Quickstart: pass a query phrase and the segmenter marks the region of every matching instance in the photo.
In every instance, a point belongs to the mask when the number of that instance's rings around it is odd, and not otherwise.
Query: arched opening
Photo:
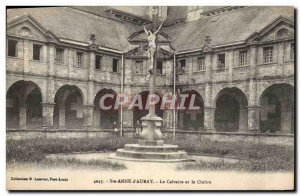
[[[23,80],[15,83],[10,87],[7,93],[6,98],[6,120],[7,128],[42,128],[43,123],[42,112],[43,111],[42,104],[42,96],[40,88],[34,82],[28,81],[23,81]]]
[[[142,95],[141,96],[142,104],[142,109],[141,109],[137,106],[133,107],[133,124],[136,124],[136,122],[149,113],[149,109],[147,108],[146,107],[148,97],[149,93],[149,91],[144,91],[138,94]],[[155,114],[160,117],[163,118],[163,110],[160,109],[162,99],[160,95],[156,93],[160,98],[160,100],[155,106]]]
[[[56,102],[54,109],[54,125],[56,128],[63,129],[81,129],[83,125],[84,116],[83,113],[83,97],[82,92],[78,87],[69,85],[63,85],[57,92],[55,96],[55,104]]]
[[[188,96],[185,100],[184,105],[185,109],[178,110],[178,128],[182,130],[200,131],[203,130],[204,124],[204,103],[203,99],[200,94],[196,91],[195,90],[191,90],[189,91],[185,91],[181,94],[187,94]],[[189,107],[190,105],[193,107],[199,107],[199,109],[192,109]],[[194,97],[196,98],[191,98]],[[192,100],[195,99],[194,101]],[[193,102],[195,103],[190,103]]]
[[[236,88],[226,88],[222,90],[221,90],[217,96],[216,100],[215,121],[215,127],[216,131],[221,132],[229,132],[246,131],[248,122],[247,99],[245,95],[240,89]]]
[[[110,89],[101,89],[97,94],[94,100],[95,109],[94,112],[94,125],[96,128],[107,129],[112,129],[114,125],[113,126],[114,122],[118,125],[119,125],[119,110],[118,108],[114,108],[116,100],[117,93],[114,90]],[[112,107],[109,109],[105,109],[102,107],[100,107],[100,101],[102,97],[104,101],[103,103],[105,107]],[[112,95],[112,97],[103,97],[106,95]]]
[[[274,84],[267,88],[262,94],[260,100],[260,128],[261,132],[266,133],[294,133],[294,87],[288,84]]]

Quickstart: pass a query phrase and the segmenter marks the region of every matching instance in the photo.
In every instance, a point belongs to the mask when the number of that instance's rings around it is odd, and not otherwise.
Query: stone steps
[[[161,146],[148,146],[136,144],[125,144],[124,149],[127,151],[144,152],[177,152],[178,150],[178,145],[172,145],[164,144]]]
[[[122,149],[118,149],[116,152],[116,156],[129,158],[138,159],[150,159],[148,160],[155,159],[163,160],[182,159],[186,159],[187,157],[187,156],[186,152],[182,151],[172,152],[151,152],[137,151],[133,151]]]

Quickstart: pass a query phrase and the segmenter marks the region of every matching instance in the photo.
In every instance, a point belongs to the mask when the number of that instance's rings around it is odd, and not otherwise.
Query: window
[[[55,61],[56,64],[63,64],[63,62],[64,58],[63,60],[64,54],[64,49],[60,48],[56,48],[56,52]]]
[[[39,60],[37,61],[41,60],[41,53],[42,45],[37,44],[33,44],[33,60]]]
[[[197,62],[197,71],[204,71],[205,69],[204,57],[198,57]]]
[[[290,50],[290,60],[293,61],[294,61],[294,43],[291,43]]]
[[[135,70],[137,74],[142,74],[143,72],[143,61],[136,61],[135,64],[136,69]]]
[[[238,65],[242,66],[246,66],[248,63],[248,54],[246,50],[244,51],[240,51],[239,54],[240,64]]]
[[[225,54],[218,54],[218,60],[217,69],[225,69]]]
[[[272,63],[273,61],[273,46],[269,46],[271,47],[264,47],[263,49],[263,53],[264,63]]]
[[[181,59],[183,60],[179,60],[179,64],[178,71],[179,74],[186,73],[186,59]]]
[[[161,75],[162,73],[163,61],[159,60],[157,62],[156,72],[157,70],[157,75]]]
[[[82,67],[83,63],[83,53],[81,52],[76,52],[76,66],[78,67]]]
[[[112,71],[114,72],[118,72],[118,64],[119,60],[114,58],[113,59],[113,64]]]
[[[95,69],[97,70],[101,70],[101,59],[102,57],[98,55],[96,55],[95,64]]]
[[[17,41],[13,40],[8,40],[8,56],[13,57],[17,57]]]

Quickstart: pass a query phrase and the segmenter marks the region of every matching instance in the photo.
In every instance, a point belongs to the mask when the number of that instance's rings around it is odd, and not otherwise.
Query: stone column
[[[214,121],[215,107],[210,107],[206,106],[205,108],[204,106],[204,128],[206,132],[215,132],[214,123],[215,119]]]
[[[55,74],[54,68],[55,64],[54,61],[55,63],[55,49],[53,44],[52,44],[50,45],[49,46],[49,63],[48,72],[49,76],[54,76]]]
[[[250,72],[249,91],[248,110],[248,131],[257,132],[259,129],[259,112],[260,108],[257,104],[257,89],[256,70],[256,66],[258,57],[257,50],[257,46],[255,45],[251,45],[250,48],[250,54],[249,58],[250,66]]]
[[[94,109],[94,105],[83,105],[84,111],[84,119],[83,128],[89,130],[90,128],[91,130],[93,126],[93,122],[94,116],[93,118]]]
[[[54,108],[55,104],[53,103],[42,103],[43,111],[43,129],[49,129],[53,128],[53,116]]]
[[[26,110],[27,112],[26,105],[27,104],[20,104],[19,113],[19,125],[20,129],[26,129],[27,125]]]
[[[89,80],[94,80],[94,76],[95,64],[95,55],[94,51],[92,51],[88,54],[90,55],[89,60],[89,65],[88,74]]]
[[[246,109],[241,109],[239,113],[239,132],[246,132],[248,128],[247,123],[248,125],[248,120],[247,122],[248,116],[248,110]]]
[[[101,125],[100,116],[100,109],[98,109],[94,108],[94,120],[93,127],[97,129],[100,129],[100,123]]]
[[[290,102],[292,101],[288,99],[285,99],[281,101],[281,133],[286,134],[294,133],[293,132],[292,127],[292,123],[293,119],[292,112],[293,112],[292,107],[293,107]]]
[[[29,71],[29,69],[30,57],[31,59],[30,54],[30,44],[28,40],[24,40],[24,66],[23,71],[24,73],[28,73]]]
[[[61,105],[59,105],[59,129],[64,129],[66,128],[65,113],[65,105],[63,104]]]
[[[214,117],[215,107],[213,107],[212,100],[212,83],[213,79],[212,68],[213,64],[212,63],[213,57],[212,52],[209,52],[205,53],[205,79],[206,83],[205,88],[204,107],[204,130],[207,132],[213,132],[215,131],[214,126]]]

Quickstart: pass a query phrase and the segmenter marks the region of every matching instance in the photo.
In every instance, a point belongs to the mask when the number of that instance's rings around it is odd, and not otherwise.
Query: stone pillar
[[[53,44],[52,44],[50,45],[49,46],[49,63],[48,72],[49,76],[54,76],[55,74],[54,70],[55,62],[55,49]]]
[[[44,129],[48,129],[53,128],[53,113],[55,104],[53,103],[42,103],[43,111],[43,127]]]
[[[234,60],[234,51],[232,50],[228,52],[228,60],[226,60],[228,64],[228,75],[229,73],[228,77],[228,81],[230,82],[231,85],[233,80],[233,76]]]
[[[248,110],[246,109],[241,109],[239,113],[239,132],[246,132],[248,128],[247,126],[248,122]]]
[[[26,129],[27,125],[26,110],[27,112],[26,105],[27,104],[20,104],[19,113],[19,125],[20,129]]]
[[[29,69],[30,57],[31,59],[30,54],[30,44],[28,40],[24,40],[24,67],[23,71],[24,73],[28,73],[29,71]]]
[[[88,54],[90,55],[89,60],[89,65],[88,74],[89,80],[94,80],[94,76],[95,64],[95,55],[94,51],[92,51]]]
[[[100,109],[94,109],[94,120],[93,127],[97,129],[100,129],[100,122],[101,124],[100,119]]]
[[[205,108],[204,106],[204,128],[206,132],[215,132],[214,123],[215,119],[214,121],[215,114],[214,116],[215,112],[215,107],[210,107],[206,106]]]
[[[258,106],[248,106],[248,131],[255,132],[257,132],[259,129],[259,115],[260,107]]]
[[[248,110],[248,131],[257,132],[259,129],[259,112],[260,108],[257,104],[257,90],[256,71],[256,66],[258,58],[257,47],[256,45],[251,45],[250,48],[250,54],[249,58],[250,66],[250,72],[249,91]]]
[[[292,126],[292,122],[293,120],[292,111],[293,113],[292,108],[293,107],[290,102],[292,101],[288,99],[285,99],[281,101],[281,133],[284,134],[289,134],[293,133]]]
[[[63,104],[64,105],[60,105],[59,108],[59,129],[64,129],[66,128],[65,113],[65,105]]]
[[[94,109],[94,105],[83,105],[84,111],[84,117],[83,128],[88,130],[92,128],[93,126],[93,122],[94,116],[93,118]]]

